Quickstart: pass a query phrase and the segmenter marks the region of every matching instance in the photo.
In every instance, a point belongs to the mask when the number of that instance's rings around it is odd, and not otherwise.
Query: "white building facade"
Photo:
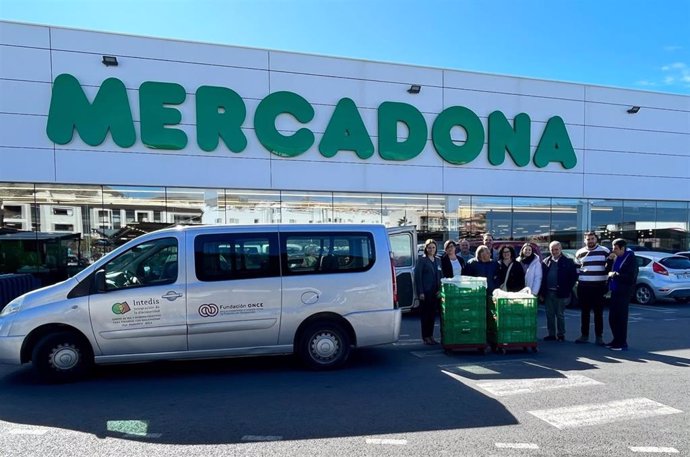
[[[593,228],[606,240],[620,236],[652,248],[683,249],[690,248],[690,97],[561,82],[140,37],[4,22],[0,22],[0,181],[1,227],[25,230],[82,233],[87,240],[138,222],[183,223],[260,223],[379,222],[390,226],[414,224],[424,237],[446,238],[473,237],[490,230],[499,239],[531,240],[543,244],[557,238],[572,248],[581,245],[582,233]]]

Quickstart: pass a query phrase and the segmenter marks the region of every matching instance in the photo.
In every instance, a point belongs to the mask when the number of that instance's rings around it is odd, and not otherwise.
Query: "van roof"
[[[240,225],[227,224],[221,225],[216,224],[210,225],[181,225],[156,231],[150,233],[168,233],[181,231],[198,233],[211,232],[221,232],[229,229],[234,231],[241,230],[251,231],[270,230],[275,230],[287,232],[292,231],[368,231],[385,229],[384,224],[351,224],[329,223],[317,223],[313,224],[262,224]]]

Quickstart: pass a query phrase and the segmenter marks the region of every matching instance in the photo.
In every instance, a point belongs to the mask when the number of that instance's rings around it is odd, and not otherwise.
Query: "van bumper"
[[[5,336],[0,338],[0,364],[20,365],[21,361],[20,357],[22,345],[24,340],[23,336]]]
[[[356,335],[357,347],[361,347],[393,343],[398,341],[400,332],[402,313],[400,309],[392,309],[388,310],[380,310],[361,312],[356,312],[345,316],[352,326]]]

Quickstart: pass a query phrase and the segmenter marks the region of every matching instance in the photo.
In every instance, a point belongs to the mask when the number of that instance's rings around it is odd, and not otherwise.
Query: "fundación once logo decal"
[[[219,310],[218,306],[212,303],[210,304],[203,304],[199,307],[198,311],[201,317],[213,317],[217,315],[219,311]]]
[[[124,314],[130,311],[131,309],[127,302],[123,302],[121,303],[116,303],[112,305],[112,310],[114,314],[118,314],[119,315]]]

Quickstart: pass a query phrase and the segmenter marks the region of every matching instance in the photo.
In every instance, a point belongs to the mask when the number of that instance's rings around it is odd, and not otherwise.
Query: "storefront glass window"
[[[17,273],[24,269],[35,270],[40,266],[38,244],[37,239],[20,240],[21,232],[36,231],[38,227],[34,188],[33,184],[0,183],[0,274]]]
[[[227,189],[225,192],[225,211],[226,223],[231,224],[249,225],[259,223],[281,223],[280,192],[236,189]]]
[[[659,240],[656,233],[656,202],[652,201],[623,201],[623,224],[622,237],[630,243],[643,246],[650,249],[659,244]]]
[[[460,196],[454,195],[445,197],[445,211],[448,222],[448,233],[447,238],[457,240],[465,238],[470,239],[476,236],[472,231],[471,214],[471,196]]]
[[[490,232],[495,240],[509,240],[512,234],[512,206],[510,197],[472,197],[472,212],[471,219],[473,226],[473,230],[481,236],[481,233]]]
[[[166,214],[167,218],[166,222],[173,224],[225,224],[225,215],[223,210],[225,195],[225,191],[221,189],[168,188],[166,190]],[[151,214],[152,221],[155,221],[155,212]]]
[[[102,244],[103,254],[114,248],[142,234],[171,225],[167,218],[165,188],[160,187],[103,186],[103,214],[109,218],[100,223],[99,231],[103,237]],[[156,220],[157,211],[160,215],[161,220]]]
[[[590,230],[586,221],[589,217],[587,203],[585,200],[572,199],[557,199],[555,198],[551,200],[551,229],[549,242],[555,240],[561,242],[563,249],[575,249],[582,246],[584,232]]]
[[[339,223],[374,223],[378,224],[382,223],[381,208],[381,194],[349,193],[333,193],[333,202],[334,222]]]
[[[32,273],[38,277],[43,284],[50,284],[67,278],[86,266],[92,259],[95,251],[94,241],[100,237],[98,230],[103,202],[101,186],[81,185],[36,184],[35,190],[36,211],[32,212],[32,219],[36,221],[39,231],[36,243],[38,254],[38,268]]]
[[[0,183],[0,229],[17,230],[26,231],[37,230],[38,226],[38,222],[33,215],[35,211],[35,197],[34,192],[35,188],[33,184]]]
[[[447,197],[438,195],[427,195],[427,213],[422,223],[422,230],[427,231],[427,237],[435,239],[440,241],[445,240],[451,237],[456,237],[458,232],[458,220],[456,214],[453,214],[452,208],[449,211]]]
[[[623,204],[622,200],[593,200],[590,200],[590,209],[591,229],[597,233],[604,244],[610,246],[610,242],[617,238],[622,236],[623,212]]]
[[[285,191],[281,193],[281,215],[282,223],[296,223],[300,224],[323,223],[333,222],[333,198],[332,193],[316,192],[297,192]]]
[[[688,212],[688,204],[684,202],[677,202],[657,201],[656,222],[656,236],[659,240],[659,245],[655,247],[680,251],[690,249],[689,230],[690,215]]]
[[[427,195],[421,194],[382,194],[382,216],[383,224],[388,227],[407,226],[415,226],[418,232],[418,238],[422,240],[428,237],[427,206]]]
[[[512,198],[512,224],[513,230],[512,235],[513,239],[520,241],[546,242],[549,237],[551,225],[551,202],[549,198]]]

